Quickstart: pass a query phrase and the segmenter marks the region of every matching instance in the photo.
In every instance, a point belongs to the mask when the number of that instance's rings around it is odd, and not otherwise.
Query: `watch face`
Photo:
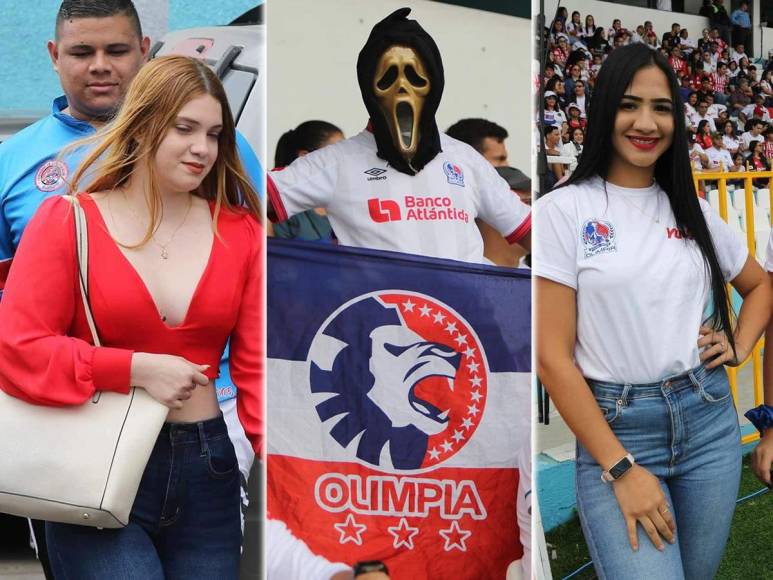
[[[609,474],[611,475],[613,479],[617,479],[623,475],[626,471],[632,467],[631,461],[626,457],[622,459],[609,470]]]

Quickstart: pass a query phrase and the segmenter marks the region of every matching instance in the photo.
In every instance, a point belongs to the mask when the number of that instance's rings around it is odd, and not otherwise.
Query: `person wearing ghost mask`
[[[529,207],[521,202],[490,164],[470,146],[440,133],[434,120],[444,86],[444,72],[440,53],[432,37],[414,20],[408,20],[409,8],[401,8],[375,25],[358,58],[357,73],[362,96],[370,119],[366,130],[353,137],[313,152],[268,176],[268,191],[271,204],[270,217],[278,221],[314,207],[324,207],[341,245],[389,250],[476,263],[484,263],[482,238],[474,221],[478,218],[495,228],[512,244],[519,244],[528,249],[530,245],[531,216]]]

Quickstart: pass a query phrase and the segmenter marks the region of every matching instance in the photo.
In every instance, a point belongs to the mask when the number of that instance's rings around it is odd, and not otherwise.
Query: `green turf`
[[[716,580],[760,580],[773,579],[773,492],[769,492],[737,505],[729,540]],[[560,580],[590,560],[576,514],[570,521],[550,531],[546,536],[552,571],[554,580]],[[739,496],[743,497],[762,488],[762,484],[754,477],[750,467],[750,455],[744,458]],[[591,565],[571,580],[591,580],[597,578]]]

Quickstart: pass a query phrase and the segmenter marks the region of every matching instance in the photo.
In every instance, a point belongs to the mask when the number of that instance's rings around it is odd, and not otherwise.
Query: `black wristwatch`
[[[353,567],[353,574],[355,578],[360,575],[373,572],[382,572],[388,575],[388,570],[386,565],[380,561],[374,560],[372,561],[364,561],[355,563]]]
[[[632,468],[635,463],[634,457],[629,453],[617,462],[606,471],[602,471],[601,478],[605,483],[610,483],[619,479]]]

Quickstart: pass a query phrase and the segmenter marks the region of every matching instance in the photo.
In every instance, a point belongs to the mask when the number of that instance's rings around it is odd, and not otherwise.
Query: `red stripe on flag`
[[[486,578],[504,578],[509,563],[522,557],[516,514],[518,470],[514,468],[440,468],[422,473],[390,474],[353,463],[324,462],[277,455],[268,455],[267,508],[273,518],[279,519],[315,553],[334,561],[382,560],[387,564],[391,577],[421,580],[439,578],[475,579]]]

